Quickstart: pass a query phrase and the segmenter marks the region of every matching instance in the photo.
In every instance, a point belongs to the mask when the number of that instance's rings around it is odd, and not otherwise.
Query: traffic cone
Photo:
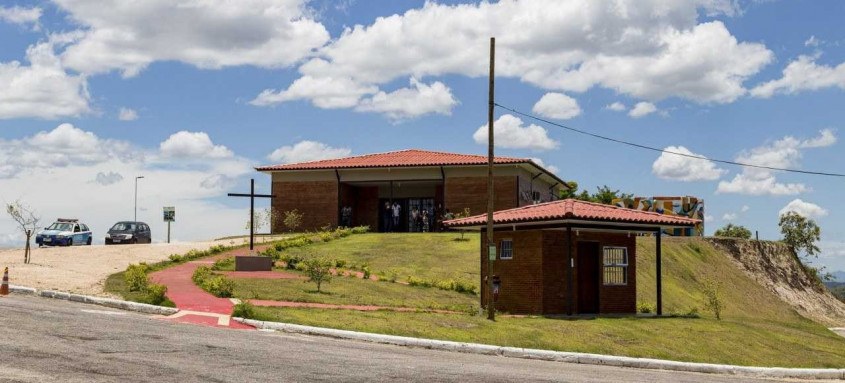
[[[9,294],[9,284],[8,267],[6,267],[4,271],[2,282],[2,285],[0,285],[0,295],[4,296]]]

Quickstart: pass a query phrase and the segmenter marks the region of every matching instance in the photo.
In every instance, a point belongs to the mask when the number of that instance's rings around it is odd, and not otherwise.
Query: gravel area
[[[214,242],[197,242],[164,244],[124,245],[107,246],[103,245],[64,247],[47,247],[43,248],[33,247],[30,264],[23,264],[23,249],[0,249],[0,268],[9,266],[10,284],[38,288],[70,292],[89,295],[110,296],[103,291],[104,280],[111,274],[125,269],[129,264],[143,262],[152,263],[167,259],[170,254],[183,254],[192,249],[204,250],[216,244],[229,245],[235,241],[227,240]]]

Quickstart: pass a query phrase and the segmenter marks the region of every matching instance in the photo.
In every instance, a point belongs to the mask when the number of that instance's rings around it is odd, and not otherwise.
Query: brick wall
[[[273,222],[272,233],[287,231],[282,222],[282,212],[298,209],[303,215],[303,222],[299,230],[315,230],[327,225],[338,226],[338,183],[334,181],[307,181],[305,182],[274,182],[272,186],[272,193],[277,197],[272,200],[272,208],[279,213],[280,218]]]
[[[356,226],[369,226],[372,232],[378,232],[379,219],[378,215],[379,209],[379,190],[377,186],[372,187],[355,187],[357,193],[353,208],[353,224]]]
[[[487,177],[446,177],[444,195],[444,207],[455,213],[463,212],[464,208],[469,208],[472,215],[483,214],[487,208]],[[494,180],[494,201],[495,211],[518,207],[518,189],[516,176],[496,176]]]
[[[496,306],[498,310],[516,314],[567,314],[570,295],[568,291],[568,262],[566,231],[550,230],[528,230],[524,231],[496,231],[494,235],[498,248],[502,239],[513,239],[514,255],[512,260],[496,260],[493,265],[493,275],[498,275],[502,281],[502,289]],[[599,291],[599,312],[603,314],[636,313],[636,237],[625,234],[582,232],[578,236],[573,229],[573,245],[580,241],[596,241],[601,246],[624,246],[628,248],[629,259],[628,274],[628,284],[624,286],[606,286],[600,280]],[[481,250],[481,304],[485,305],[487,297],[486,273],[487,261],[486,234],[482,231]],[[578,268],[573,269],[573,311],[578,312],[577,302]],[[577,260],[577,246],[572,247],[572,257]]]
[[[543,269],[543,233],[539,231],[494,232],[498,250],[501,239],[513,239],[513,259],[507,260],[496,259],[493,264],[493,275],[498,275],[502,283],[498,301],[496,307],[500,311],[517,314],[539,313],[543,311],[544,274]],[[486,246],[482,245],[482,275],[486,275],[487,258]],[[487,290],[485,285],[482,289],[482,302],[486,303]],[[481,243],[486,244],[486,234],[483,234]]]

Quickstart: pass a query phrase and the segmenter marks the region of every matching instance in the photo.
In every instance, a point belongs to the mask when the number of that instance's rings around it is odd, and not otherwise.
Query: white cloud
[[[831,129],[820,130],[819,136],[805,140],[801,140],[788,136],[769,144],[758,147],[737,156],[736,161],[741,163],[780,168],[794,168],[799,165],[803,149],[826,147],[834,144],[838,140]],[[797,195],[811,190],[807,186],[801,183],[781,183],[777,181],[773,170],[745,167],[741,173],[736,175],[731,181],[721,181],[718,186],[717,193],[733,193],[753,195]]]
[[[535,1],[505,1],[450,5],[431,2],[403,14],[377,18],[372,24],[349,27],[337,38],[318,50],[315,56],[298,67],[302,77],[336,91],[350,90],[345,94],[332,93],[334,97],[351,100],[341,107],[354,107],[362,89],[383,85],[404,77],[422,78],[448,75],[487,76],[488,36],[497,36],[497,77],[515,78],[551,91],[584,92],[593,87],[603,87],[628,96],[654,101],[670,97],[678,97],[704,103],[729,103],[747,92],[742,83],[772,60],[773,54],[763,44],[737,41],[721,21],[698,23],[699,13],[735,15],[738,11],[731,1],[679,1],[645,0],[632,3],[613,0]],[[317,102],[323,92],[307,95],[297,90],[298,79],[285,91],[264,90],[256,100],[260,106],[268,96],[294,94]],[[325,82],[340,82],[331,88]],[[289,95],[276,101],[288,101]]]
[[[695,153],[682,146],[670,146],[663,149],[667,152],[662,153],[652,165],[652,173],[660,178],[687,182],[694,181],[710,181],[717,180],[728,171],[720,168],[719,168],[711,161],[704,159],[693,158],[670,153],[678,153],[691,156],[704,157]]]
[[[560,169],[557,166],[551,165],[546,164],[542,159],[536,157],[532,157],[531,160],[535,162],[538,166],[542,167],[550,172],[554,173],[558,173]]]
[[[578,104],[577,100],[564,94],[551,92],[545,94],[533,107],[532,111],[535,113],[545,117],[564,120],[573,118],[581,114],[582,110]]]
[[[738,214],[736,213],[725,213],[722,218],[722,220],[727,221],[734,221],[738,218]]]
[[[741,213],[744,213],[749,211],[750,209],[750,207],[746,205],[743,205],[740,210]]]
[[[532,124],[527,126],[523,125],[523,121],[519,118],[509,114],[506,114],[499,117],[494,123],[494,142],[497,147],[512,149],[528,149],[540,151],[554,149],[558,147],[559,143],[548,137],[548,133],[545,128]],[[473,134],[473,138],[476,143],[486,145],[488,141],[488,126],[485,124],[477,129],[477,131]]]
[[[121,174],[111,171],[107,173],[98,172],[94,181],[99,184],[105,186],[111,185],[120,182],[125,178]]]
[[[21,25],[32,24],[34,29],[38,29],[39,28],[38,24],[39,20],[43,13],[42,9],[37,7],[27,8],[18,6],[8,7],[0,6],[0,21]]]
[[[47,119],[80,115],[89,112],[89,96],[85,77],[80,75],[74,76],[67,74],[55,54],[52,41],[31,46],[27,49],[26,56],[30,66],[24,66],[19,61],[0,62],[0,119],[23,118],[33,117]]]
[[[374,86],[361,85],[348,78],[336,78],[324,77],[316,78],[309,76],[303,76],[292,83],[288,89],[279,91],[272,89],[266,89],[249,103],[256,106],[269,106],[295,100],[310,100],[315,106],[325,109],[348,108],[358,105],[362,97],[369,94],[374,94],[378,92],[378,88]]]
[[[412,78],[410,78],[410,87],[401,89],[388,93],[381,91],[369,98],[361,100],[356,109],[357,111],[382,113],[395,120],[407,119],[429,114],[451,115],[452,108],[458,104],[450,89],[444,84],[438,81],[429,85]]]
[[[805,91],[819,90],[824,88],[837,87],[845,90],[845,62],[834,67],[816,64],[816,57],[802,55],[797,59],[789,63],[782,73],[782,78],[763,83],[753,88],[750,93],[755,97],[768,98],[776,94],[793,94]]]
[[[626,111],[628,109],[627,108],[623,103],[619,102],[615,102],[606,106],[605,105],[605,109],[618,112]]]
[[[133,121],[138,119],[139,117],[137,112],[131,108],[121,107],[119,111],[119,115],[118,116],[119,120],[124,121]]]
[[[807,39],[804,43],[805,46],[812,47],[818,47],[820,43],[820,40],[818,39],[813,35],[811,35],[811,37]]]
[[[647,102],[639,102],[629,111],[628,115],[633,118],[640,118],[648,115],[658,111],[657,107],[653,103]]]
[[[160,144],[160,151],[162,155],[166,157],[183,158],[225,158],[232,157],[233,153],[229,149],[222,145],[215,145],[206,132],[196,132],[180,131],[172,135],[166,140]]]
[[[329,40],[330,36],[322,24],[310,18],[304,0],[246,0],[236,1],[218,0],[184,1],[161,0],[129,1],[113,0],[94,2],[83,0],[55,0],[56,4],[69,14],[69,18],[85,31],[75,43],[64,51],[63,60],[68,67],[89,74],[120,70],[125,77],[134,76],[155,61],[179,61],[201,68],[212,69],[242,65],[252,65],[267,68],[285,67],[300,61]]]
[[[106,230],[116,221],[132,218],[134,186],[132,182],[120,182],[125,175],[145,175],[138,185],[139,219],[151,223],[157,240],[164,237],[164,228],[160,223],[160,206],[176,206],[179,220],[172,228],[175,240],[195,240],[242,233],[246,209],[223,206],[214,200],[225,195],[225,184],[209,188],[202,185],[211,175],[241,181],[254,172],[247,160],[237,157],[210,159],[195,163],[161,157],[155,149],[140,148],[123,141],[104,139],[69,124],[63,124],[50,131],[42,132],[16,140],[0,141],[0,201],[22,200],[35,208],[46,222],[61,216],[75,216],[91,226],[95,232],[95,241],[101,242]],[[13,245],[21,242],[9,220],[0,220],[0,241]]]
[[[828,215],[828,211],[818,205],[798,199],[795,199],[790,202],[783,208],[779,211],[779,215],[783,215],[789,212],[794,212],[802,216],[809,218],[819,218]]]
[[[304,140],[297,143],[291,146],[283,146],[273,151],[267,158],[271,161],[284,164],[291,163],[307,162],[328,159],[346,157],[351,154],[351,150],[347,148],[335,148],[320,142]]]

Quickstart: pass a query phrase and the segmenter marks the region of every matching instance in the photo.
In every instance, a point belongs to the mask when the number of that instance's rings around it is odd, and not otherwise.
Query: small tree
[[[312,258],[305,259],[304,264],[304,269],[309,279],[305,282],[314,282],[317,286],[317,292],[321,292],[321,287],[322,283],[329,283],[331,280],[331,269],[334,265],[335,262],[322,258]]]
[[[25,236],[26,240],[25,247],[25,254],[24,264],[29,263],[31,255],[30,242],[32,236],[38,227],[40,219],[32,208],[22,203],[19,200],[12,203],[7,204],[6,207],[7,212],[17,224],[20,229]]]
[[[713,234],[718,237],[726,237],[733,238],[750,239],[751,237],[751,231],[745,227],[740,225],[734,225],[730,223],[717,231]]]
[[[284,215],[283,221],[284,225],[288,228],[290,232],[293,232],[302,225],[303,218],[303,214],[296,209],[284,212],[283,217]]]
[[[705,279],[703,290],[705,297],[704,309],[713,313],[717,320],[721,320],[721,313],[724,308],[724,304],[720,290],[721,285],[712,279]]]
[[[779,226],[785,243],[791,247],[796,254],[805,254],[808,256],[816,256],[820,249],[816,246],[816,242],[820,240],[820,228],[814,221],[794,212],[788,212],[780,216]]]

